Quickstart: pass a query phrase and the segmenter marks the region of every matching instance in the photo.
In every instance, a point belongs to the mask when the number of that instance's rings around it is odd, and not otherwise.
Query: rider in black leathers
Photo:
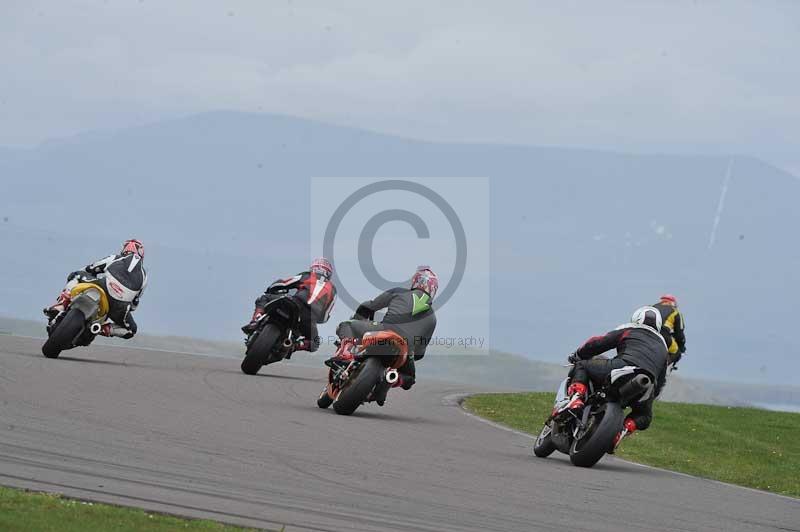
[[[401,377],[395,385],[407,390],[412,387],[416,379],[415,362],[423,358],[436,326],[436,317],[432,302],[438,290],[438,276],[427,266],[420,266],[413,277],[410,288],[397,287],[384,292],[374,299],[363,303],[357,309],[353,320],[340,323],[337,329],[337,336],[342,339],[360,339],[365,333],[388,330],[395,332],[406,340],[410,356],[405,365],[397,370]],[[387,385],[375,391],[375,400],[382,405],[389,388]],[[373,321],[376,312],[386,308],[386,312],[381,323]],[[335,358],[325,362],[331,363]]]
[[[655,393],[644,402],[635,403],[630,414],[624,421],[624,435],[632,433],[637,430],[646,430],[652,422],[652,408],[653,402],[665,384],[668,356],[666,343],[660,333],[661,317],[657,309],[650,307],[643,307],[635,312],[631,323],[625,324],[602,336],[592,337],[569,357],[574,364],[569,389],[570,401],[565,408],[573,411],[580,410],[584,405],[583,401],[588,390],[587,386],[590,380],[599,386],[603,384],[611,377],[611,372],[629,366],[637,367],[637,372],[645,372],[655,383]],[[612,349],[618,350],[615,358],[594,357]],[[615,446],[622,436],[618,435]]]

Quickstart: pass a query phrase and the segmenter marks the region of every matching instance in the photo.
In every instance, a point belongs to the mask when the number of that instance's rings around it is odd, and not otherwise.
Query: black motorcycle
[[[607,453],[614,453],[614,438],[623,428],[625,408],[650,399],[655,392],[655,385],[651,376],[632,365],[613,372],[607,383],[602,386],[589,385],[589,389],[583,410],[576,414],[564,408],[570,398],[567,393],[570,380],[566,378],[559,387],[552,414],[546,421],[533,447],[534,455],[545,458],[557,450],[569,456],[573,465],[581,467],[592,467]]]
[[[253,332],[249,334],[245,341],[247,349],[245,357],[241,364],[241,369],[245,374],[254,375],[264,366],[284,359],[291,355],[293,346],[300,335],[301,308],[295,299],[287,294],[272,301],[266,305],[264,314],[260,317]]]

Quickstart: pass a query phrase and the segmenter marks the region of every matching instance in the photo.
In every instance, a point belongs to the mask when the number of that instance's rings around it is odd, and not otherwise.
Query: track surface
[[[315,401],[326,372],[284,364],[262,369],[263,376],[249,377],[240,373],[237,360],[108,347],[68,351],[55,361],[42,358],[39,340],[0,336],[0,484],[59,492],[72,496],[274,529],[286,525],[286,530],[432,531],[617,530],[718,530],[723,531],[800,530],[800,501],[651,469],[608,458],[591,470],[573,468],[565,458],[533,459],[528,438],[495,428],[463,413],[448,396],[469,391],[466,387],[421,382],[412,393],[392,392],[385,408],[369,405],[350,418],[316,408]]]

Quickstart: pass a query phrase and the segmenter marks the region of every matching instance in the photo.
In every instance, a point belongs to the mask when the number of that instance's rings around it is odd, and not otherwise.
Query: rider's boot
[[[133,335],[130,329],[124,326],[122,326],[109,322],[102,325],[99,335],[109,337],[115,337],[127,339],[131,338]]]
[[[385,381],[385,379],[381,379],[381,380],[376,386],[373,392],[373,398],[379,406],[383,406],[386,400],[389,389],[394,386]]]
[[[614,453],[624,438],[634,433],[637,429],[636,424],[634,420],[630,418],[626,418],[623,425],[623,429],[616,435],[613,441],[612,448],[609,454],[614,454]]]
[[[576,413],[583,409],[585,396],[588,390],[585,384],[578,382],[573,382],[567,390],[567,395],[571,397],[568,402],[561,410],[561,412],[569,411]]]
[[[252,334],[256,329],[257,323],[259,319],[263,316],[264,312],[263,308],[256,307],[250,322],[242,327],[241,330],[246,334]]]
[[[287,350],[283,359],[290,360],[294,352],[299,351],[310,351],[312,347],[312,341],[303,337],[294,342]]]
[[[399,373],[399,377],[397,381],[391,387],[400,387],[404,390],[408,391],[415,383],[415,378],[414,376],[402,373]]]
[[[415,377],[407,374],[398,373],[398,378],[393,384],[386,383],[383,379],[376,387],[373,393],[373,397],[380,407],[384,405],[389,388],[401,388],[407,391],[415,384]]]

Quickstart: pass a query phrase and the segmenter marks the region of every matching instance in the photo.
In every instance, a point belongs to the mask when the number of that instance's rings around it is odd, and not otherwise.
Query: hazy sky
[[[90,129],[122,127],[205,110],[231,109],[291,114],[421,138],[595,147],[618,150],[731,152],[755,155],[800,174],[800,60],[800,2],[678,1],[618,2],[372,2],[242,1],[218,2],[133,0],[65,1],[1,0],[0,9],[0,145],[26,145]]]

